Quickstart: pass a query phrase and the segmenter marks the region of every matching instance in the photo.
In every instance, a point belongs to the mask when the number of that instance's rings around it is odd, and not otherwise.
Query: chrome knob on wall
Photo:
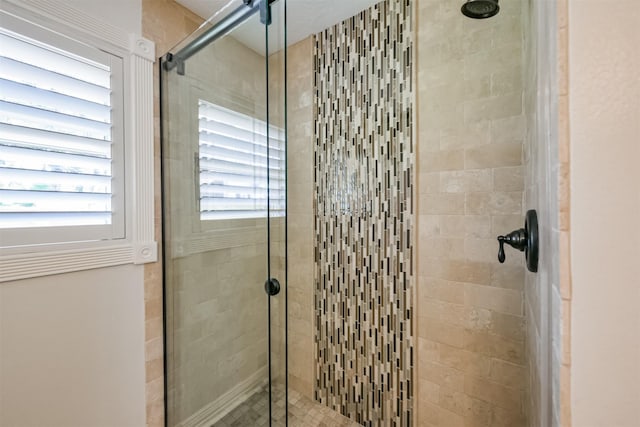
[[[506,243],[514,248],[525,252],[526,263],[529,271],[533,272],[537,272],[538,268],[539,248],[537,212],[534,210],[529,210],[526,215],[524,228],[514,231],[504,236],[498,236],[499,246],[498,259],[500,263],[504,263],[506,256],[504,250],[504,244]]]

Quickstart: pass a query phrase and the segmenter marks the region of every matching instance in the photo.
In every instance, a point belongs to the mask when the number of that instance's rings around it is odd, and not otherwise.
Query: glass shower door
[[[274,26],[283,24],[284,0],[280,0],[279,13],[273,5],[270,11],[258,2],[234,1],[163,60],[161,77],[163,197],[167,420],[168,426],[285,426],[286,422],[286,144],[284,106],[284,50],[268,43],[284,32]],[[229,16],[237,21],[213,38],[205,39],[218,26],[230,25]],[[180,55],[195,44],[198,51]]]
[[[279,0],[272,3],[269,25],[265,26],[265,47],[267,67],[267,99],[270,128],[270,166],[275,179],[270,179],[269,224],[269,275],[279,279],[280,289],[277,297],[269,299],[268,306],[270,325],[269,341],[270,345],[270,410],[272,426],[288,426],[288,397],[287,388],[288,384],[287,321],[287,218],[286,199],[287,189],[286,176],[287,166],[286,135],[287,123],[286,118],[286,27],[285,20],[286,0]],[[284,141],[284,144],[277,145],[277,141]]]

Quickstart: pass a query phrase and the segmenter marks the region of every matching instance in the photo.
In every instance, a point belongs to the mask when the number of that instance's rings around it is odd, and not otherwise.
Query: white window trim
[[[125,169],[127,173],[126,192],[126,239],[84,243],[68,243],[0,249],[0,282],[134,263],[141,264],[158,261],[158,246],[154,238],[154,168],[153,75],[153,64],[155,60],[155,47],[152,42],[134,34],[130,34],[56,0],[2,0],[0,11],[17,16],[56,32],[91,44],[98,48],[120,54],[125,61],[124,83],[125,103]]]

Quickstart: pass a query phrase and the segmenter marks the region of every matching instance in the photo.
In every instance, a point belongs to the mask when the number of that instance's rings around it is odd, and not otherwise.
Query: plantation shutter
[[[266,217],[268,203],[271,216],[283,216],[285,211],[285,135],[284,130],[252,117],[200,100],[199,105],[199,151],[198,158],[200,182],[200,216],[201,220]]]
[[[89,58],[54,47],[0,27],[0,228],[46,227],[80,225],[110,225],[113,219],[114,129],[112,91],[115,78],[121,67],[120,58],[95,50]]]

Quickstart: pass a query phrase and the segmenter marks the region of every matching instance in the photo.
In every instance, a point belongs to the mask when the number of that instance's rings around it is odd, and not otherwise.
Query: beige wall
[[[497,263],[497,236],[523,226],[523,202],[524,172],[522,151],[525,128],[523,110],[521,1],[504,3],[498,16],[485,20],[472,20],[461,15],[459,2],[417,2],[418,113],[419,231],[418,266],[418,373],[417,384],[418,426],[525,426],[524,393],[526,389],[523,296],[524,271],[522,254],[508,247],[506,264]]]
[[[527,350],[529,373],[529,425],[540,427],[560,426],[560,371],[562,350],[561,327],[560,255],[559,250],[560,232],[558,185],[559,181],[558,108],[558,45],[557,1],[530,1],[525,3],[523,13],[525,47],[524,51],[525,97],[525,107],[527,119],[527,137],[525,143],[525,209],[535,209],[538,215],[539,229],[539,260],[538,273],[526,273],[525,300],[525,313],[527,321]],[[561,227],[568,227],[564,220]]]
[[[571,253],[570,232],[571,234],[570,203],[570,153],[568,83],[568,0],[557,0],[557,73],[558,95],[557,109],[558,133],[558,169],[557,180],[559,241],[558,245],[560,294],[561,298],[560,319],[552,320],[552,330],[560,333],[560,337],[554,344],[554,349],[560,348],[560,367],[559,403],[556,396],[553,401],[554,411],[554,420],[558,420],[558,411],[560,425],[565,426],[571,425],[571,386],[570,381],[571,359],[571,298],[572,278],[570,262]],[[552,360],[552,365],[557,365],[558,359],[557,354]]]
[[[571,267],[573,278],[571,318],[571,405],[573,425],[577,427],[628,427],[640,425],[640,265],[638,261],[640,230],[637,226],[640,215],[640,108],[640,26],[640,3],[635,0],[608,2],[587,0],[570,3],[569,12],[569,81],[571,156]]]
[[[287,276],[285,272],[286,252],[285,220],[284,216],[278,217],[272,215],[269,222],[270,266],[271,277],[277,279],[281,286],[281,292],[277,295],[270,298],[268,303],[265,299],[261,299],[261,308],[270,303],[271,314],[269,327],[271,332],[271,359],[270,363],[272,384],[275,384],[276,388],[271,390],[283,390],[284,386],[286,369],[285,348],[286,318],[285,289],[288,293]],[[269,124],[283,130],[285,129],[285,109],[287,105],[285,98],[285,74],[284,70],[285,62],[284,49],[274,53],[270,52],[268,57],[269,93],[268,101],[269,113]],[[269,40],[273,42],[284,37],[284,14],[275,12],[272,16],[272,22],[269,28]],[[274,393],[272,397],[275,402],[284,402],[280,400],[281,394]],[[258,282],[263,283],[268,274],[266,270]],[[260,83],[259,91],[265,92],[264,79]],[[258,293],[261,298],[265,298],[261,287]],[[263,263],[267,260],[267,254],[263,252]],[[260,56],[261,66],[263,67],[264,58]],[[267,333],[266,324],[262,332]],[[277,418],[280,414],[276,414],[273,418]],[[255,20],[253,25],[258,25]]]
[[[570,385],[571,351],[571,283],[569,234],[571,230],[570,211],[569,140],[567,59],[567,0],[546,2],[529,1],[522,13],[525,26],[525,105],[528,129],[525,147],[525,157],[527,166],[525,200],[528,208],[537,208],[539,217],[540,249],[539,273],[526,275],[525,310],[527,321],[527,351],[529,371],[529,421],[531,426],[571,426]]]
[[[164,427],[164,394],[163,303],[163,284],[162,259],[156,263],[146,265],[144,280],[145,315],[146,422],[149,427]],[[197,29],[202,19],[171,0],[142,0],[142,26],[143,36],[153,41],[156,46],[156,56],[160,57],[180,41]],[[162,223],[161,208],[160,132],[160,109],[158,72],[154,76],[154,144],[155,198],[154,209],[155,213],[156,241],[162,242],[161,227]]]
[[[312,399],[315,373],[314,336],[314,307],[313,303],[314,283],[314,260],[313,235],[314,209],[313,194],[314,190],[313,177],[314,162],[313,133],[314,126],[313,117],[313,38],[309,37],[288,48],[287,56],[288,64],[288,154],[290,160],[288,164],[288,203],[289,223],[288,260],[289,270],[288,274],[289,340],[289,384],[295,390]]]
[[[168,289],[174,294],[166,301],[172,305],[167,309],[169,342],[168,346],[170,390],[170,426],[187,419],[201,409],[213,403],[245,381],[251,381],[251,391],[257,383],[265,383],[267,376],[267,319],[266,298],[262,287],[266,274],[265,238],[261,243],[233,248],[217,250],[174,259],[170,270],[173,274],[167,276]]]

